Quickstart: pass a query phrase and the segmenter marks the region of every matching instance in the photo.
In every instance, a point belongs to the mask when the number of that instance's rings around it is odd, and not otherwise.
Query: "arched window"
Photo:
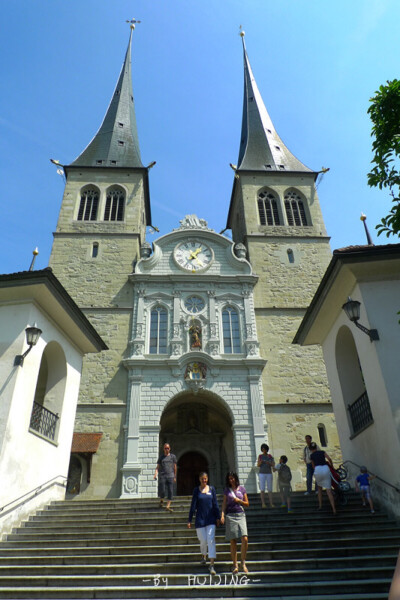
[[[284,198],[285,202],[285,208],[288,224],[290,226],[307,226],[308,224],[306,212],[304,202],[298,193],[292,190],[286,193]]]
[[[167,353],[167,310],[159,305],[151,311],[150,329],[149,352],[151,354],[163,354]]]
[[[258,193],[258,208],[260,223],[262,225],[280,225],[281,223],[278,206],[278,199],[270,192],[265,190]]]
[[[80,204],[78,213],[77,220],[84,221],[95,221],[97,218],[97,213],[99,201],[99,192],[97,188],[89,187],[82,190]]]
[[[360,433],[367,427],[373,423],[373,418],[360,362],[355,342],[352,334],[347,326],[343,326],[339,329],[336,341],[335,353],[336,355],[336,363],[343,399],[345,403],[346,410],[351,433],[353,435]]]
[[[228,354],[233,353],[241,353],[240,333],[238,313],[231,307],[227,307],[223,310],[222,315],[223,335],[224,353]]]
[[[318,427],[317,425],[319,435],[320,445],[322,447],[327,447],[328,444],[327,439],[326,429],[324,425],[322,424],[318,424]]]
[[[124,215],[125,196],[125,192],[120,188],[116,187],[108,190],[106,197],[106,202],[104,214],[104,221],[123,221]]]
[[[53,341],[47,344],[42,356],[38,377],[30,422],[30,430],[38,433],[45,438],[55,441],[57,437],[64,398],[67,372],[65,355],[61,347],[58,343]]]

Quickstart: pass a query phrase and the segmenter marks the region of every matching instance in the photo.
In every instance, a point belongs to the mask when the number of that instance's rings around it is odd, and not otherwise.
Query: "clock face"
[[[205,303],[203,299],[197,296],[191,296],[185,299],[184,305],[188,312],[193,313],[191,314],[196,314],[203,310],[205,306]]]
[[[182,269],[188,272],[196,272],[203,271],[209,267],[213,259],[213,250],[202,242],[193,240],[195,241],[191,241],[183,242],[177,245],[174,251],[174,258],[177,265]]]

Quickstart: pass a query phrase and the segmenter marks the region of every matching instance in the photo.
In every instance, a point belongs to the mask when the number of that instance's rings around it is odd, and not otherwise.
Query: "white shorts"
[[[315,467],[314,474],[315,480],[318,486],[327,489],[331,489],[331,472],[328,465],[318,465]]]
[[[259,479],[260,491],[265,491],[265,488],[267,484],[267,490],[268,492],[272,492],[273,486],[273,474],[271,473],[259,473]]]

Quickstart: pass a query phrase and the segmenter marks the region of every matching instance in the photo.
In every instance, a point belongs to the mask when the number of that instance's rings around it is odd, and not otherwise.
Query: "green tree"
[[[385,233],[387,237],[391,235],[400,235],[400,172],[399,168],[400,150],[400,81],[395,79],[380,87],[375,96],[370,99],[371,104],[368,110],[373,125],[371,135],[375,138],[372,145],[374,156],[372,161],[373,167],[368,174],[368,183],[370,187],[387,188],[392,198],[392,207],[389,213],[376,227],[378,235]]]

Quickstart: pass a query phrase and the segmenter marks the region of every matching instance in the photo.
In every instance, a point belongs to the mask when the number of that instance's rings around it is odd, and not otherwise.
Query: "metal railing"
[[[39,494],[40,491],[46,486],[47,486],[54,481],[61,478],[65,480],[63,484],[64,488],[68,479],[65,475],[58,475],[49,480],[17,498],[11,501],[2,507],[0,507],[0,513],[4,511],[8,507],[18,502],[27,496],[32,495],[33,497]],[[26,502],[27,500],[23,501]]]
[[[399,488],[392,484],[388,482],[374,473],[368,471],[370,475],[374,475],[375,478],[393,489],[398,493],[400,493],[400,488]],[[355,466],[359,468],[360,470],[361,466],[351,460],[347,460],[343,462],[343,467],[347,464],[351,464]]]
[[[50,440],[54,441],[55,437],[56,428],[59,417],[59,415],[52,412],[46,408],[42,405],[34,401],[33,406],[30,423],[30,428],[39,433]]]
[[[369,399],[366,391],[351,404],[348,407],[354,434],[358,433],[366,427],[373,422],[373,419],[370,407]]]

